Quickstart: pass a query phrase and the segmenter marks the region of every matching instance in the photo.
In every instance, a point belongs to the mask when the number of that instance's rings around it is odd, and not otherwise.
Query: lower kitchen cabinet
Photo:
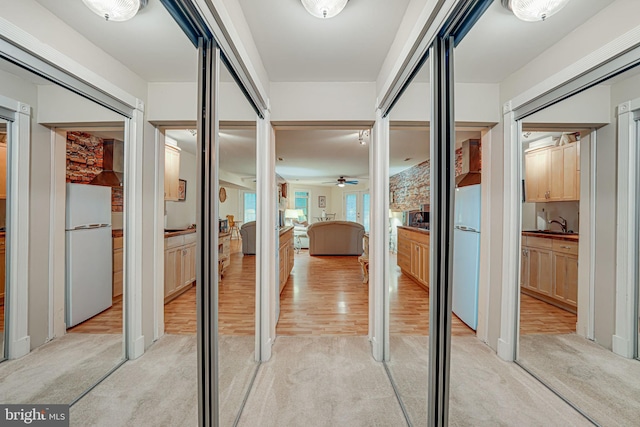
[[[123,237],[113,237],[113,257],[112,264],[113,268],[112,297],[114,298],[122,295],[123,291]]]
[[[520,283],[522,292],[529,295],[572,312],[576,312],[577,302],[578,274],[578,241],[568,241],[544,237],[523,236],[521,259],[521,278]]]
[[[6,271],[5,266],[5,238],[4,233],[0,238],[0,305],[4,305],[5,297],[5,275]]]
[[[281,293],[287,282],[294,264],[294,244],[293,227],[287,227],[281,230],[279,237],[279,292]]]
[[[430,242],[430,237],[429,232],[421,229],[413,229],[410,227],[398,227],[398,244],[397,263],[403,273],[408,275],[418,283],[428,289],[430,269],[429,264]]]
[[[165,238],[165,276],[164,280],[165,296],[165,303],[175,298],[190,288],[195,281],[196,277],[196,233],[182,235]]]

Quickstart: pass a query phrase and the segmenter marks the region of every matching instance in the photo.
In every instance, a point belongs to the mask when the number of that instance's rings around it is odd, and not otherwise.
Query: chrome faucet
[[[552,220],[548,221],[548,225],[549,224],[555,223],[560,225],[562,229],[562,232],[566,233],[567,231],[567,220],[564,218],[560,216],[559,219],[561,220]]]

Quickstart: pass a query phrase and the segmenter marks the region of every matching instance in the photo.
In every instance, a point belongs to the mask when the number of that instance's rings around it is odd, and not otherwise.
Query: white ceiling
[[[335,18],[323,20],[310,16],[298,0],[238,0],[241,6],[271,81],[375,81],[410,0],[350,0],[343,12]],[[149,5],[132,20],[124,23],[106,22],[87,9],[80,0],[36,0],[95,44],[147,81],[196,81],[196,50],[158,0],[149,0]],[[545,22],[527,23],[518,20],[496,0],[456,49],[456,81],[465,82],[499,83],[523,66],[614,0],[573,0],[562,11]],[[312,130],[279,130],[277,134],[278,157],[286,159],[277,163],[278,174],[286,178],[318,182],[335,180],[339,176],[362,179],[368,175],[368,157],[364,148],[358,144],[356,129],[352,131]],[[225,130],[221,135],[221,167],[241,175],[255,175],[255,130]],[[423,161],[428,155],[428,131],[413,129],[396,129],[391,131],[391,174]],[[417,76],[417,81],[428,81],[429,73],[426,65]],[[231,78],[225,74],[224,81]]]
[[[307,12],[299,0],[239,0],[241,6],[270,79],[275,82],[300,81],[314,82],[337,81],[375,81],[406,10],[409,0],[351,0],[337,17],[325,20],[314,17]]]
[[[197,80],[197,50],[166,10],[159,0],[149,0],[148,4],[134,19],[124,22],[109,22],[93,13],[79,0],[35,0],[104,51],[118,60],[147,82],[188,82]]]

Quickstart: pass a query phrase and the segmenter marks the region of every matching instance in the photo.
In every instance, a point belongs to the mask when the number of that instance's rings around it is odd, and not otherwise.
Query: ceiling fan
[[[343,177],[345,176],[341,176],[335,181],[325,182],[325,184],[329,184],[334,183],[338,186],[343,188],[346,184],[351,185],[357,185],[359,181],[355,180],[348,180]]]

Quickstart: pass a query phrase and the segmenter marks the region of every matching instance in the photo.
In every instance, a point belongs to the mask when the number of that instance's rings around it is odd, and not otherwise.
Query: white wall
[[[323,195],[326,199],[326,208],[323,208],[327,214],[332,213],[336,213],[336,220],[339,216],[338,209],[340,209],[340,205],[336,205],[335,200],[332,196],[332,187],[328,186],[298,185],[292,184],[290,183],[288,191],[288,208],[293,210],[295,201],[295,191],[309,191],[309,215],[307,219],[309,223],[317,222],[316,217],[321,217],[323,209],[318,206],[318,197]]]
[[[148,98],[146,110],[146,120],[153,122],[195,122],[197,118],[198,92],[196,82],[179,82],[175,83],[148,83]],[[235,82],[221,82],[220,87],[219,116],[221,121],[256,121],[256,114],[250,104]]]
[[[227,200],[223,203],[219,203],[219,216],[221,219],[225,219],[227,215],[233,215],[235,220],[243,220],[242,215],[242,197],[243,191],[236,188],[224,186],[227,196]]]
[[[455,120],[459,122],[492,123],[498,123],[501,119],[499,85],[495,84],[455,83]],[[407,88],[390,113],[391,121],[430,121],[431,108],[430,84],[414,82]]]
[[[179,178],[187,181],[187,191],[185,201],[168,201],[165,203],[166,219],[166,228],[175,229],[188,227],[196,222],[196,197],[197,193],[196,188],[196,156],[184,150],[180,151],[180,165]]]
[[[375,83],[322,82],[318,83],[306,82],[299,82],[277,83],[273,82],[271,86],[271,94],[270,101],[272,114],[271,121],[331,121],[358,120],[373,121],[375,117]]]
[[[112,123],[116,123],[123,127],[124,117],[66,89],[53,84],[51,85],[38,85],[38,122],[44,124]]]
[[[611,122],[611,117],[609,105],[611,94],[611,87],[608,85],[599,85],[589,89],[563,101],[529,116],[522,121],[525,123],[544,123],[553,124],[557,123],[572,124],[603,124]]]

